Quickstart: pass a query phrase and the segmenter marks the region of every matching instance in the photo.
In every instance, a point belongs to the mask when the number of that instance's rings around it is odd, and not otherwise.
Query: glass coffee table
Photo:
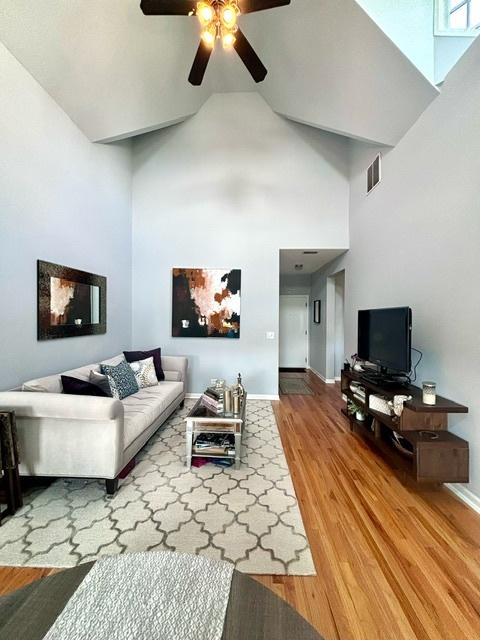
[[[228,413],[216,413],[204,405],[201,397],[196,403],[185,419],[186,425],[186,467],[191,468],[192,458],[223,458],[234,460],[235,469],[239,469],[241,461],[241,450],[242,438],[245,420],[247,393],[240,400],[240,410],[238,414]],[[213,434],[226,436],[233,435],[233,441],[230,446],[226,437],[223,446],[200,447],[195,445],[199,436],[205,436],[204,442]]]

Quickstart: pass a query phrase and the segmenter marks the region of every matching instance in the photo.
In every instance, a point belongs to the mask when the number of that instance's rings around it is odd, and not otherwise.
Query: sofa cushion
[[[116,366],[125,360],[123,353],[122,353],[106,360],[101,361],[100,366],[103,365]]]
[[[89,382],[72,377],[63,375],[61,375],[62,385],[64,394],[81,395],[104,397],[108,397],[106,393],[98,386]]]
[[[100,365],[101,373],[107,376],[109,383],[112,397],[121,400],[140,390],[134,374],[131,368],[127,362],[124,361],[115,366],[103,364]]]
[[[22,384],[22,391],[38,392],[57,393],[62,393],[62,387],[60,375],[56,374],[57,375],[48,376],[36,379],[30,380]]]
[[[144,431],[174,402],[177,397],[183,393],[183,384],[180,382],[170,382],[164,381],[153,387],[142,389],[138,392],[121,401],[124,407],[124,447],[125,449]]]
[[[86,365],[70,370],[61,373],[64,375],[77,378],[86,381],[90,381],[90,371],[100,372],[100,363],[94,363],[92,364]],[[124,360],[123,354],[120,354],[112,358],[102,361],[102,364],[114,366],[118,364]]]
[[[90,371],[95,370],[93,371],[100,372],[100,367],[98,363],[93,363],[95,364],[86,365],[72,370],[66,371],[61,374],[62,375],[73,377],[87,382],[90,380]]]
[[[182,377],[181,372],[179,371],[174,371],[164,370],[165,380],[168,381],[181,381]]]

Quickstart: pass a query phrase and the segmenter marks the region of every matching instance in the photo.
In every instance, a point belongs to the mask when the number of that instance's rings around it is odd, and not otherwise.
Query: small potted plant
[[[348,403],[347,410],[348,414],[351,415],[355,414],[356,419],[359,421],[364,421],[366,416],[362,406],[358,405],[353,401],[349,401]]]

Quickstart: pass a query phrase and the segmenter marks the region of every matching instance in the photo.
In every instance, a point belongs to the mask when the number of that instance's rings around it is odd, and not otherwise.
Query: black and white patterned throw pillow
[[[102,374],[107,376],[111,391],[112,397],[120,400],[129,396],[135,393],[139,390],[139,386],[135,377],[134,373],[129,365],[125,360],[116,366],[100,364]]]

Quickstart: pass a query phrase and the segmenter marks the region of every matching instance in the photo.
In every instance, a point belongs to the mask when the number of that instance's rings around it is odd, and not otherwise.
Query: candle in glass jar
[[[423,403],[429,405],[436,405],[436,383],[428,381],[422,383],[423,397]]]

